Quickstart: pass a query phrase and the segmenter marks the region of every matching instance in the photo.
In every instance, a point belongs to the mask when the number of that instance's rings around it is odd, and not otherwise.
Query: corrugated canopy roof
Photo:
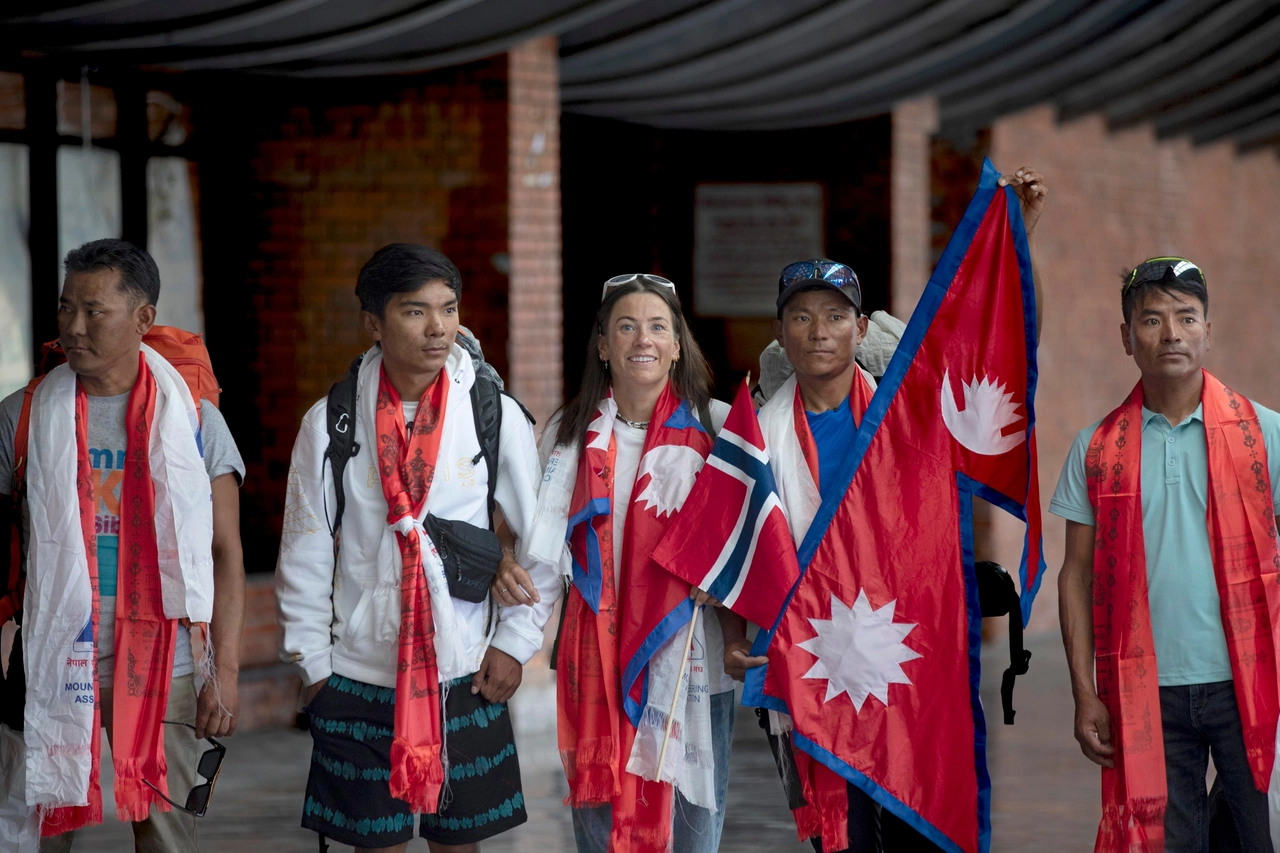
[[[938,97],[944,129],[980,127],[1001,114],[1043,102],[1055,103],[1066,118],[1100,110],[1116,127],[1151,120],[1161,134],[1187,134],[1198,143],[1229,137],[1245,149],[1280,142],[1280,0],[688,0],[145,0],[9,2],[0,13],[0,47],[104,65],[150,66],[193,71],[235,71],[325,78],[414,72],[482,58],[539,35],[560,36],[563,109],[659,126],[708,129],[769,129],[829,124],[885,112],[898,100],[930,92]]]

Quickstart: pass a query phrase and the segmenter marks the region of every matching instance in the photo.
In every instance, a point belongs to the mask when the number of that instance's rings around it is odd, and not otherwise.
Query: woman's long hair
[[[584,370],[579,392],[563,409],[556,437],[556,444],[580,446],[603,398],[609,393],[611,377],[599,358],[598,342],[610,324],[613,309],[621,299],[631,294],[644,293],[656,295],[663,300],[671,314],[679,346],[679,358],[671,373],[672,388],[678,397],[689,402],[695,413],[706,409],[711,398],[712,376],[709,365],[689,330],[681,309],[678,297],[672,289],[643,279],[638,279],[608,290],[595,318],[594,333],[589,338]]]

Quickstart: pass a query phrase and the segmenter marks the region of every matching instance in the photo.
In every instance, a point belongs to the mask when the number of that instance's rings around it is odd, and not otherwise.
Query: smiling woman
[[[579,394],[563,409],[556,435],[556,444],[580,444],[585,438],[587,427],[595,415],[600,399],[613,391],[620,418],[646,423],[669,377],[674,393],[698,411],[705,410],[711,398],[711,369],[688,328],[676,293],[670,281],[657,276],[640,274],[633,276],[619,276],[609,280],[628,279],[623,283],[606,289],[594,323],[595,333],[590,340]]]

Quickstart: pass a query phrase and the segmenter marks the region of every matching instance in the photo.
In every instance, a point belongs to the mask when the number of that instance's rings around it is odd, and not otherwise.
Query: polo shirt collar
[[[1142,425],[1144,430],[1152,421],[1158,418],[1162,420],[1167,424],[1167,420],[1163,415],[1149,410],[1144,405],[1142,408]],[[1192,421],[1199,421],[1203,424],[1203,405],[1201,402],[1183,424],[1189,423]],[[1179,425],[1170,425],[1172,429]]]

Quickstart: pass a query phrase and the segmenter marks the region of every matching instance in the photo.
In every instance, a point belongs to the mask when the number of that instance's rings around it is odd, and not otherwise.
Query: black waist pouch
[[[485,600],[504,553],[495,532],[458,520],[441,519],[429,513],[425,520],[425,527],[442,560],[451,596],[468,602],[479,603]]]

